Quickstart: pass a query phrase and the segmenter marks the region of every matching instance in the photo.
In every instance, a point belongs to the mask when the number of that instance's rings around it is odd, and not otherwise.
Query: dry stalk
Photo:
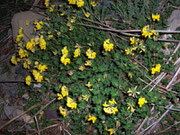
[[[22,128],[30,121],[35,117],[41,112],[48,106],[57,99],[55,98],[50,101],[43,107],[32,117],[31,116],[31,120],[30,118],[23,126],[20,127]]]
[[[34,105],[28,109],[17,116],[13,118],[6,123],[0,127],[0,131],[1,130],[5,127],[11,123],[15,120],[22,116],[33,109],[41,105],[41,103],[37,103],[39,104]],[[30,119],[28,122],[31,121]]]

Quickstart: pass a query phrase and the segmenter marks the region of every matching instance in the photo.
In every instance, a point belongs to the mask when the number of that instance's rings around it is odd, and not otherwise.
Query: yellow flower
[[[78,7],[80,7],[84,6],[84,1],[82,0],[77,0],[76,3]]]
[[[45,3],[44,3],[47,8],[49,5],[49,0],[45,0]]]
[[[22,34],[18,35],[17,35],[16,39],[16,43],[20,41],[23,36],[24,38],[24,35]]]
[[[156,65],[155,69],[153,66],[151,70],[153,71],[150,73],[155,74],[156,72],[160,72],[161,65],[160,64],[156,64]]]
[[[21,35],[23,31],[23,28],[21,26],[18,31],[18,34]]]
[[[19,42],[20,41],[22,37],[24,37],[23,33],[21,32],[23,32],[23,28],[21,26],[18,31],[18,34],[16,38],[16,42]]]
[[[96,119],[97,118],[91,115],[89,115],[88,121],[92,121],[92,123],[95,123]]]
[[[132,113],[136,110],[132,107],[135,107],[133,103],[127,103],[128,107],[127,110],[132,109],[130,110]]]
[[[27,52],[21,48],[19,50],[19,54],[20,58],[24,58],[24,57],[28,56]]]
[[[74,102],[74,100],[69,97],[67,97],[67,104],[66,105],[72,109],[76,109],[77,108],[77,104],[78,103]]]
[[[53,35],[48,35],[48,40],[53,38]]]
[[[146,37],[151,38],[151,37],[154,33],[154,30],[151,30],[149,27],[149,25],[145,26],[144,26],[142,30],[142,37],[143,35],[146,39]]]
[[[94,8],[96,5],[95,1],[91,1],[91,4]]]
[[[29,25],[29,21],[27,19],[25,22],[26,27],[27,26]]]
[[[160,15],[156,13],[156,15],[154,14],[152,14],[152,17],[153,21],[158,20],[156,21],[160,21]]]
[[[68,54],[67,46],[66,46],[61,50],[62,54],[62,55],[67,56]]]
[[[51,5],[50,9],[49,7],[49,12],[53,12],[54,10],[55,5]]]
[[[11,61],[13,64],[17,65],[17,61],[15,56],[12,56]]]
[[[70,22],[73,23],[75,22],[76,17],[73,16]]]
[[[35,68],[37,68],[40,72],[41,73],[47,69],[49,68],[45,65],[43,65],[39,64],[39,66],[36,62],[35,66],[36,64]]]
[[[76,0],[68,0],[69,4],[76,4]]]
[[[126,49],[125,50],[125,55],[131,55],[132,53],[132,49],[128,48]]]
[[[66,86],[62,86],[61,89],[61,93],[63,97],[68,96],[68,88]]]
[[[65,65],[67,65],[69,63],[70,65],[70,59],[68,57],[67,59],[65,55],[63,55],[60,60],[62,64],[63,63]]]
[[[136,91],[137,87],[136,85],[133,89],[128,88],[130,89],[127,91],[128,95],[129,96],[136,97],[136,94],[140,95],[139,94],[141,93]]]
[[[26,80],[26,84],[29,86],[31,83],[31,77],[29,76],[27,76],[25,80]]]
[[[84,14],[86,15],[85,16],[88,18],[90,15],[90,13],[88,12]]]
[[[107,107],[109,106],[106,102],[106,100],[102,106]]]
[[[115,113],[119,111],[118,110],[117,107],[110,106],[108,107],[104,107],[103,109],[105,113],[110,114],[117,114]]]
[[[60,112],[64,118],[65,116],[66,118],[67,110],[68,109],[65,109],[60,106],[59,108]]]
[[[113,99],[114,100],[109,100],[109,103],[112,104],[117,104],[115,100]]]
[[[43,76],[39,74],[41,73],[36,70],[33,70],[33,75],[35,79],[37,82],[41,82],[43,80]]]
[[[151,70],[152,70],[151,73],[151,74],[155,74],[156,72],[156,68],[153,67]]]
[[[93,85],[89,82],[86,84],[84,85],[88,87],[88,88],[92,86]]]
[[[30,67],[27,61],[26,60],[23,64],[23,67],[26,69],[30,69]]]
[[[42,34],[39,39],[39,44],[41,49],[44,50],[46,49],[46,42],[43,37]]]
[[[87,60],[85,64],[85,66],[91,66],[92,64],[91,60]]]
[[[142,107],[143,104],[148,102],[144,99],[146,98],[139,98],[138,103],[140,108],[141,107]]]
[[[86,55],[87,55],[89,59],[94,59],[96,56],[96,52],[93,52],[90,48],[86,51]]]
[[[156,64],[156,71],[159,72],[160,72],[161,65],[160,64]]]
[[[93,89],[88,89],[91,91],[95,90],[92,88]]]
[[[80,56],[80,48],[76,48],[78,49],[75,49],[74,53],[74,57],[76,57]]]
[[[103,46],[106,52],[109,51],[113,50],[113,48],[114,44],[110,43],[110,39],[106,39],[104,42]]]
[[[63,12],[59,15],[61,16],[64,16],[65,12]]]
[[[63,99],[63,96],[61,94],[57,93],[58,98],[56,99],[59,100]]]
[[[103,109],[105,113],[110,114],[116,114],[116,112],[118,112],[117,106],[116,108],[114,105],[117,104],[115,100],[113,99],[114,100],[109,100],[109,101],[108,105],[105,100],[104,104],[101,105],[104,107]]]
[[[26,49],[32,51],[30,52],[34,52],[34,48],[35,44],[34,39],[32,39],[26,43]]]
[[[82,99],[86,101],[88,101],[89,97],[89,95],[82,95]]]
[[[131,43],[129,44],[135,44],[135,37],[131,37],[130,39]]]
[[[115,134],[115,130],[113,129],[107,129],[105,130],[109,132],[109,135]]]
[[[40,23],[37,22],[36,26],[36,30],[40,30],[42,27],[40,24]]]

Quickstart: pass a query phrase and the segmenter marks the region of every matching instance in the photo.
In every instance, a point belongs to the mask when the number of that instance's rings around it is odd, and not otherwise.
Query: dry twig
[[[32,117],[30,117],[32,118],[28,120],[21,128],[22,128],[30,121],[35,117],[41,112],[43,111],[41,110],[43,110],[53,102],[57,99],[55,98],[53,99],[49,102],[43,107]]]
[[[5,127],[11,123],[15,120],[22,116],[33,109],[41,105],[41,103],[37,103],[39,104],[34,105],[28,109],[17,116],[10,120],[6,123],[0,127],[0,131],[1,130]],[[30,119],[28,122],[31,121]]]

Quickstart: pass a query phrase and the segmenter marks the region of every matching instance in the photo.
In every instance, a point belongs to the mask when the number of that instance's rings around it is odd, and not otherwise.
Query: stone
[[[26,43],[27,41],[28,43],[29,39],[33,38],[33,35],[32,35],[34,28],[31,24],[31,22],[32,24],[34,20],[37,20],[45,18],[45,16],[43,16],[43,13],[37,14],[39,13],[35,13],[32,11],[24,11],[26,12],[21,12],[14,15],[11,21],[12,28],[13,34],[13,39],[15,42],[16,38],[16,37],[18,33],[19,28],[21,27],[23,28],[24,36],[23,38]],[[28,26],[25,25],[27,19],[30,23]]]

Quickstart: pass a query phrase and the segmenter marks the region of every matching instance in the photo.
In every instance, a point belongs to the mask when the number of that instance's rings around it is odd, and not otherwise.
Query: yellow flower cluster
[[[84,14],[86,15],[85,16],[88,18],[90,15],[90,13],[88,12]]]
[[[27,85],[29,86],[31,83],[31,77],[29,76],[27,76],[25,80]]]
[[[36,61],[35,64],[35,66],[34,67],[38,69],[41,74],[43,72],[47,69],[49,68],[45,65],[39,64],[40,63]]]
[[[61,94],[59,93],[57,93],[58,98],[56,99],[59,100],[60,100],[64,98],[65,97],[67,97],[66,100],[66,104],[69,108],[74,109],[75,109],[77,108],[77,104],[72,98],[68,97],[68,93],[69,95],[68,90],[68,89],[64,84],[61,88]],[[65,109],[60,106],[59,109],[61,114],[65,117],[67,113],[67,109]]]
[[[12,56],[11,61],[13,64],[17,65],[17,61],[15,56]]]
[[[134,107],[136,106],[132,103],[127,103],[128,107],[127,110],[129,110],[129,108],[132,113],[135,111]]]
[[[16,38],[16,43],[20,42],[21,38],[23,38],[25,36],[21,33],[23,32],[23,28],[21,27],[20,26],[17,37]]]
[[[61,106],[59,107],[60,113],[64,116],[62,117],[66,117],[67,111],[67,109],[65,109]]]
[[[68,97],[67,98],[67,104],[66,104],[69,108],[74,109],[78,108],[77,107],[77,104],[72,98]]]
[[[145,52],[145,49],[146,51],[144,44],[143,46],[143,41],[141,40],[138,39],[140,38],[131,37],[130,39],[130,43],[132,46],[132,47],[125,49],[125,55],[134,55],[133,51],[139,50],[140,54],[141,52]]]
[[[49,5],[49,0],[45,0],[45,3],[44,3],[47,8]]]
[[[87,55],[89,59],[94,59],[96,56],[96,52],[93,52],[90,48],[86,51],[86,55]]]
[[[155,20],[160,21],[160,16],[157,12],[155,16],[155,14],[152,14],[152,17],[153,21],[157,21]]]
[[[115,108],[115,104],[117,104],[115,100],[113,99],[114,100],[109,100],[109,102],[107,105],[106,100],[103,105],[104,108],[103,109],[105,113],[110,114],[116,114],[117,111],[118,113],[117,105]]]
[[[142,32],[142,37],[143,35],[146,39],[146,37],[151,38],[151,37],[155,32],[155,31],[150,29],[149,26],[149,25],[145,26],[144,26],[141,32]]]
[[[94,0],[93,1],[91,0],[91,4],[94,8],[96,5],[96,4]]]
[[[107,129],[105,130],[109,132],[109,135],[111,135],[115,134],[115,129]]]
[[[54,10],[55,5],[51,5],[50,9],[49,7],[49,12],[53,12]]]
[[[26,69],[30,69],[30,67],[31,61],[29,59],[25,59],[24,64],[23,62],[23,67]]]
[[[103,46],[106,52],[109,51],[113,50],[113,48],[114,44],[112,43],[110,43],[110,39],[106,39],[104,42]]]
[[[39,39],[39,44],[41,49],[44,50],[46,49],[46,42],[43,37],[43,35],[41,35]]]
[[[88,121],[92,121],[92,123],[95,123],[96,119],[97,118],[91,115],[89,115]]]
[[[63,55],[60,60],[62,64],[63,63],[65,65],[67,65],[69,63],[70,65],[70,60],[71,59],[67,58],[68,52],[66,45],[62,50],[62,53]]]
[[[41,82],[43,80],[43,76],[40,74],[41,73],[36,70],[33,70],[33,75],[35,79],[37,82]]]
[[[68,96],[68,89],[65,85],[61,87],[61,93],[62,94],[58,93],[57,92],[58,100],[64,99],[62,98]]]
[[[78,49],[75,49],[74,54],[75,59],[76,57],[80,56],[80,51],[81,53],[80,48],[76,48]]]
[[[139,98],[138,101],[139,107],[142,107],[143,104],[148,102],[144,99],[146,98]]]
[[[161,65],[160,64],[156,64],[156,67],[153,67],[151,70],[153,71],[150,73],[155,74],[156,72],[160,72]]]
[[[40,30],[42,27],[43,23],[44,24],[41,20],[40,22],[34,21],[34,23],[36,26],[37,27],[33,30],[37,31],[35,30]]]
[[[61,89],[61,93],[63,97],[68,96],[68,88],[66,86],[62,86]]]
[[[88,101],[89,97],[89,95],[82,95],[82,99],[86,101]]]
[[[129,90],[127,92],[129,96],[136,97],[136,94],[140,95],[139,94],[141,93],[136,91],[137,87],[136,85],[135,88],[131,89],[129,87]]]
[[[32,39],[26,43],[26,49],[32,51],[30,52],[34,52],[34,48],[36,44],[34,40],[35,39]]]
[[[20,58],[28,57],[28,55],[27,51],[22,49],[23,48],[20,48],[18,53],[19,53]]]
[[[32,51],[30,52],[34,52],[35,51],[34,46],[35,48],[35,45],[39,44],[39,45],[41,49],[41,50],[45,50],[46,48],[46,42],[43,37],[43,35],[41,35],[39,39],[39,37],[37,37],[30,39],[31,40],[26,43],[26,49]]]
[[[82,0],[68,0],[69,4],[71,4],[75,5],[75,4],[79,7],[80,7],[84,6],[84,1]]]
[[[91,60],[87,60],[85,63],[85,66],[91,66],[92,64]]]

